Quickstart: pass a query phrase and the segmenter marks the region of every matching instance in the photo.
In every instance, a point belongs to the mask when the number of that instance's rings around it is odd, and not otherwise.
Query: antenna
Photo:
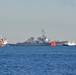
[[[42,35],[44,38],[45,34],[45,33],[43,29],[42,30]]]

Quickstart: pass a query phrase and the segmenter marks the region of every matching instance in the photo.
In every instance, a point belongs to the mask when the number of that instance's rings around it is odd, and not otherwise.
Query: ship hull
[[[63,46],[76,46],[76,45],[73,45],[63,44]]]
[[[0,47],[4,45],[2,44],[0,44]]]
[[[18,43],[16,44],[7,44],[10,46],[52,46],[51,43]],[[63,44],[64,44],[68,41],[64,41],[60,42],[56,42],[56,45],[54,46],[63,46]]]
[[[10,46],[50,46],[50,43],[31,43],[33,44],[29,43],[24,44],[20,43],[21,44],[7,44]]]

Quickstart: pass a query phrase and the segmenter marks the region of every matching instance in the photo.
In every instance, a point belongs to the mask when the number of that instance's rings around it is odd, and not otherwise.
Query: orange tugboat
[[[0,47],[6,45],[7,43],[7,39],[5,37],[4,39],[0,39]]]

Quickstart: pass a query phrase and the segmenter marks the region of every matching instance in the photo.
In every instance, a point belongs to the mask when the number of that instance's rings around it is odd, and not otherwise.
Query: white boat
[[[65,44],[62,45],[65,46],[76,46],[76,43],[74,42],[69,42]]]
[[[0,40],[0,46],[3,46],[7,44],[7,39],[5,38],[3,39],[2,37]]]

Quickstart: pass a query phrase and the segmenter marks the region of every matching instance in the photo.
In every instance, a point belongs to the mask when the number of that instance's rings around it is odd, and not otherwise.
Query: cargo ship
[[[44,30],[42,30],[42,36],[41,37],[37,37],[36,41],[34,37],[31,37],[24,42],[16,43],[17,44],[13,44],[11,43],[7,45],[11,46],[58,46],[59,45],[60,46],[68,42],[69,41],[50,41],[49,37],[48,39],[47,36],[45,34]]]

